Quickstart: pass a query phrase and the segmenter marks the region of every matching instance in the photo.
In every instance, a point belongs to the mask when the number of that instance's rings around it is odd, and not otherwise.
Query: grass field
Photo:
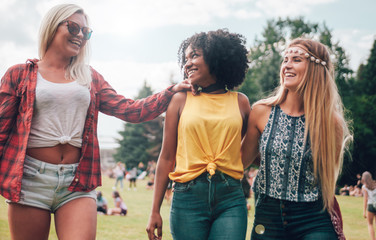
[[[98,219],[97,240],[124,240],[124,239],[139,240],[147,239],[145,230],[149,215],[152,199],[152,190],[146,190],[146,180],[137,181],[138,191],[128,190],[127,186],[128,182],[126,180],[124,190],[120,192],[128,207],[128,213],[126,217],[116,216],[110,216],[98,215]],[[345,234],[348,240],[365,240],[369,239],[367,230],[366,221],[362,216],[362,209],[363,199],[359,198],[344,196],[338,196],[338,200],[341,207],[343,217]],[[10,240],[7,217],[7,205],[0,195],[0,240]],[[161,212],[164,222],[163,228],[164,240],[171,240],[172,238],[169,232],[169,211],[170,205],[164,201]],[[109,207],[113,207],[113,202],[111,197],[112,187],[114,183],[114,179],[103,177],[103,186],[99,188],[104,194],[109,203]],[[253,222],[253,205],[249,215],[247,238],[250,239],[250,232]],[[53,240],[57,239],[54,228],[52,223],[49,239]],[[253,204],[253,199],[249,201]]]

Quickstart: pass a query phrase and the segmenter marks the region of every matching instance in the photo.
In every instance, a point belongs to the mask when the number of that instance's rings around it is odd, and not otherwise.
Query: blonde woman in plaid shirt
[[[40,29],[39,46],[39,60],[35,59],[10,67],[1,80],[0,91],[0,194],[8,200],[9,206],[8,211],[10,231],[13,239],[48,239],[51,217],[51,213],[54,213],[56,231],[59,239],[96,239],[96,203],[95,188],[101,185],[100,161],[97,133],[98,111],[134,123],[151,120],[166,110],[172,95],[177,91],[191,87],[186,82],[180,83],[150,97],[136,101],[121,96],[104,80],[102,76],[87,64],[89,41],[92,31],[88,26],[88,18],[81,7],[71,4],[62,4],[52,8],[43,19]]]

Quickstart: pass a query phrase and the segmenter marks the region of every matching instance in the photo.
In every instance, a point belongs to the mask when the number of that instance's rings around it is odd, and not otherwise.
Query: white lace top
[[[45,80],[38,71],[36,91],[35,106],[31,125],[31,129],[28,141],[28,148],[41,147],[50,147],[59,144],[69,144],[76,147],[81,147],[84,125],[90,101],[90,93],[88,88],[81,85],[75,81],[67,83],[55,83]]]

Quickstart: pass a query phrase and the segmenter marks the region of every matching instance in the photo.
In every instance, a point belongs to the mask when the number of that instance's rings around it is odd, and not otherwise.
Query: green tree
[[[160,116],[155,119],[147,122],[135,124],[129,123],[124,123],[124,129],[119,132],[121,138],[117,140],[119,144],[119,147],[114,155],[115,161],[125,162],[127,168],[131,168],[137,166],[139,162],[143,162],[146,166],[149,160],[153,160],[157,159],[160,149],[162,138],[162,128],[163,118],[164,117]],[[153,94],[153,91],[149,85],[148,86],[145,80],[143,87],[140,90],[138,94],[135,99],[141,99]]]
[[[250,67],[245,80],[239,90],[246,94],[252,102],[268,95],[279,85],[279,74],[280,64],[282,60],[281,53],[285,48],[288,41],[298,37],[307,37],[319,40],[329,47],[334,56],[333,62],[336,70],[336,79],[341,95],[347,94],[349,89],[349,82],[351,81],[353,72],[350,68],[348,58],[345,53],[344,49],[340,46],[338,42],[333,43],[331,31],[325,24],[311,23],[305,21],[303,17],[294,19],[286,18],[287,19],[269,20],[263,32],[261,41],[256,37],[254,45],[250,49],[249,55]]]
[[[366,64],[360,65],[357,72],[357,76],[351,88],[352,97],[348,99],[347,104],[352,113],[354,132],[353,162],[346,166],[343,171],[351,173],[354,177],[356,173],[361,173],[365,171],[370,171],[374,177],[376,174],[376,165],[374,162],[376,158],[376,98],[376,40],[375,40]]]

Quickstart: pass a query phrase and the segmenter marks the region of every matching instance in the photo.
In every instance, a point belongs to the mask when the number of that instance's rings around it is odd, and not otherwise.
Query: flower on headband
[[[311,55],[310,53],[305,51],[305,50],[299,48],[295,48],[293,47],[286,50],[287,51],[282,52],[282,55],[285,56],[290,53],[296,53],[300,55],[305,55],[303,56],[310,59],[310,61],[311,61],[321,65],[326,66],[327,63],[324,61]]]

